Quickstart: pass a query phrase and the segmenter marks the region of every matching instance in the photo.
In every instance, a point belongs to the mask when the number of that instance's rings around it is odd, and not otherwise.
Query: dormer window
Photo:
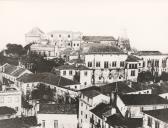
[[[51,34],[52,39],[53,38],[53,34]]]
[[[59,34],[59,37],[61,37],[61,34]]]
[[[68,38],[70,38],[70,35],[68,35]]]

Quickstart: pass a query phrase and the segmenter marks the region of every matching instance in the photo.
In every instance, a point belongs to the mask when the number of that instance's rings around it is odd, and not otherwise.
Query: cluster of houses
[[[19,117],[36,116],[37,120],[37,128],[118,128],[168,128],[168,83],[141,83],[137,82],[138,74],[145,71],[150,71],[155,76],[159,76],[164,72],[168,72],[168,55],[157,51],[140,51],[135,54],[128,54],[129,39],[125,40],[121,38],[116,39],[112,37],[92,36],[84,36],[79,32],[54,31],[46,34],[38,28],[34,28],[25,35],[27,43],[31,43],[30,52],[34,52],[43,55],[48,59],[58,57],[69,48],[75,53],[68,53],[69,58],[64,65],[53,67],[51,72],[33,73],[27,69],[20,62],[17,66],[6,63],[0,67],[0,79],[1,83],[0,100],[0,120],[12,119]],[[51,90],[53,95],[51,99],[46,102],[36,98],[33,98],[32,93],[42,85]],[[81,53],[81,48],[86,52]],[[47,99],[46,94],[43,98]],[[86,48],[86,45],[91,47]]]

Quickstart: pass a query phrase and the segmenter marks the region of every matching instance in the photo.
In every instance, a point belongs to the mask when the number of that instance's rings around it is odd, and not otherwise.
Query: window
[[[83,106],[83,103],[81,103],[81,106]]]
[[[70,75],[72,75],[72,71],[70,69],[69,74]]]
[[[160,125],[158,121],[155,121],[155,128],[159,128]]]
[[[81,115],[83,115],[83,111],[81,111]]]
[[[96,67],[100,67],[100,62],[96,62]]]
[[[86,120],[87,118],[87,113],[85,116]]]
[[[143,67],[145,67],[145,62],[143,62]]]
[[[63,71],[63,75],[66,75],[66,71]]]
[[[150,126],[151,128],[152,124],[152,118],[150,117],[148,117],[148,126]]]
[[[124,61],[121,61],[120,63],[120,67],[124,67]]]
[[[51,37],[53,37],[53,34],[51,34]]]
[[[105,61],[104,64],[104,68],[108,68],[108,61]]]
[[[87,76],[87,71],[86,72],[85,70],[84,75]]]
[[[61,34],[58,36],[61,37]]]
[[[159,60],[155,61],[155,66],[158,67],[159,67],[159,61],[157,61]]]
[[[112,67],[116,67],[116,61],[115,61],[113,62],[112,63]]]
[[[68,35],[68,38],[70,38],[70,35]]]
[[[54,120],[54,128],[58,128],[58,120]]]
[[[87,82],[84,82],[84,85],[87,85]]]
[[[75,47],[75,44],[74,45]]]
[[[79,46],[79,44],[76,45]]]
[[[92,67],[92,62],[88,62],[88,67]]]
[[[42,120],[42,128],[45,128],[45,120]]]
[[[135,70],[132,70],[131,72],[131,76],[135,76]]]
[[[48,56],[51,56],[51,51],[48,51]]]
[[[139,63],[139,66],[141,66],[141,63]]]
[[[75,86],[75,89],[77,89],[77,86]]]

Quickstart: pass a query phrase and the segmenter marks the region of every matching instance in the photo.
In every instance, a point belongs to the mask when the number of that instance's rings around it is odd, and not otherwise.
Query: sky
[[[130,40],[131,46],[140,50],[159,50],[164,53],[168,53],[168,1],[164,0],[35,0],[0,0],[0,49],[3,49],[7,43],[15,43],[25,45],[25,34],[29,31],[34,27],[39,27],[43,31],[47,33],[54,30],[64,30],[79,31],[83,33],[83,35],[92,35],[113,36],[117,38],[119,36],[127,36]]]

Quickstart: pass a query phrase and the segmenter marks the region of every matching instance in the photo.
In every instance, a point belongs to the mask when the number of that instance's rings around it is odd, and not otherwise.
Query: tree
[[[5,46],[7,47],[6,53],[9,54],[11,54],[20,56],[26,53],[26,51],[23,47],[22,45],[14,44],[9,43]]]
[[[54,96],[54,93],[52,92],[54,92],[50,87],[43,84],[39,84],[37,87],[37,89],[33,90],[32,93],[32,99],[39,99],[41,101],[52,101]]]
[[[147,72],[142,72],[138,74],[138,79],[137,77],[138,82],[147,82],[155,80],[154,79],[154,78],[151,72],[149,71],[145,71]]]
[[[162,72],[160,79],[164,81],[168,81],[168,73],[164,72]]]

